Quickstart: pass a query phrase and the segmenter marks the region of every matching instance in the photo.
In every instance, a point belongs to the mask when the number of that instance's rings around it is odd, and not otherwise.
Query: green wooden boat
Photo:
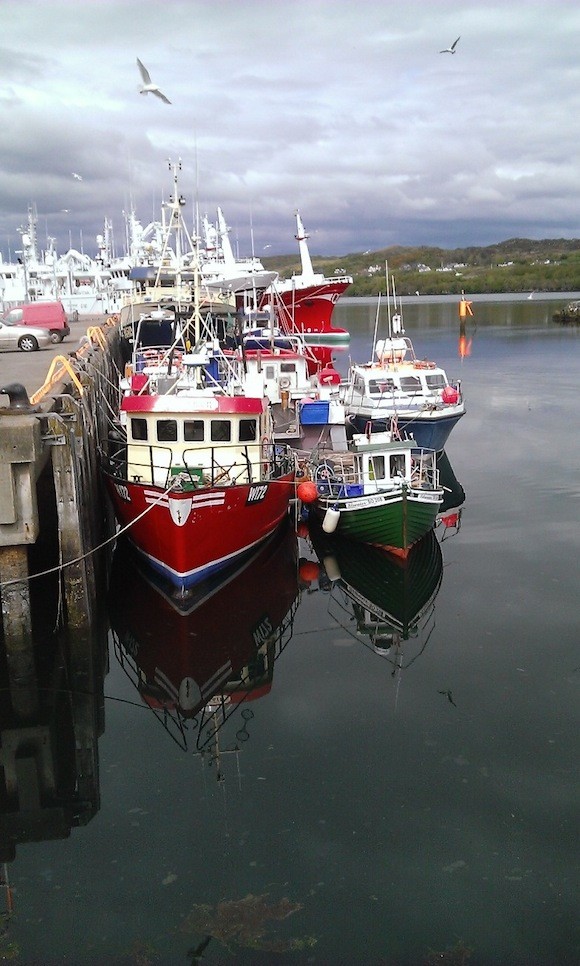
[[[322,522],[323,529],[328,533],[334,532],[353,540],[405,553],[434,526],[444,495],[439,479],[435,451],[418,449],[414,440],[396,438],[392,432],[354,434],[346,452],[313,453],[310,459],[310,471],[317,488],[317,496],[309,511]]]

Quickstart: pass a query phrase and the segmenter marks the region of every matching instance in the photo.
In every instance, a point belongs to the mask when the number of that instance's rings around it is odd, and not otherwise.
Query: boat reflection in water
[[[197,586],[191,594],[183,595],[159,584],[155,573],[139,569],[129,546],[122,543],[116,548],[111,580],[110,618],[114,648],[118,661],[137,688],[142,698],[180,747],[216,756],[217,735],[239,706],[265,696],[272,687],[274,663],[291,639],[295,614],[299,601],[296,536],[288,522],[240,566],[229,574]],[[239,742],[247,739],[247,721],[254,716],[248,707],[242,709],[242,725],[236,734]]]
[[[465,492],[457,480],[446,455],[442,452],[437,459],[445,495],[436,526],[411,548],[405,559],[376,547],[325,534],[320,525],[310,525],[310,538],[323,571],[318,587],[329,591],[329,615],[345,630],[393,664],[393,674],[413,663],[426,648],[434,626],[435,601],[443,578],[443,557],[441,544],[446,537],[459,529]]]
[[[439,473],[439,480],[444,492],[444,497],[437,516],[436,525],[441,542],[460,530],[462,510],[465,500],[465,492],[462,484],[458,481],[445,450],[437,456],[437,466]]]
[[[337,538],[320,542],[317,534],[311,533],[315,550],[330,582],[329,614],[342,628],[379,654],[392,660],[395,670],[411,663],[426,646],[430,632],[421,636],[420,648],[409,655],[403,643],[419,637],[419,632],[428,626],[433,616],[433,604],[441,583],[443,572],[442,552],[435,531],[432,530],[413,546],[405,559],[381,549]]]

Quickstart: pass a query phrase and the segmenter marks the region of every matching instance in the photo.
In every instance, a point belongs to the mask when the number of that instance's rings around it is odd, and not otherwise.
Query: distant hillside
[[[400,295],[425,294],[495,293],[537,291],[580,291],[580,239],[553,239],[535,240],[514,238],[486,247],[469,247],[452,249],[394,246],[373,252],[355,253],[344,256],[312,256],[313,269],[326,275],[345,274],[353,276],[353,284],[346,292],[347,296],[375,295],[385,291],[385,262],[395,277],[396,290]],[[263,259],[264,265],[286,278],[301,271],[298,251],[295,255],[278,256]]]

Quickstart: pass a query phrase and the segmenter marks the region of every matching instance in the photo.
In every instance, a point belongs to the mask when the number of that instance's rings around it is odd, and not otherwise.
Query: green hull
[[[423,537],[434,525],[443,495],[441,490],[425,492],[403,488],[393,494],[381,493],[368,497],[319,498],[313,508],[315,516],[322,521],[328,510],[338,510],[340,514],[335,532],[341,536],[364,543],[405,551]]]

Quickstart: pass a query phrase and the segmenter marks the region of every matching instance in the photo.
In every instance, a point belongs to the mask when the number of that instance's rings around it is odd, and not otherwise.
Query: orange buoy
[[[465,319],[467,315],[473,316],[472,308],[471,310],[472,301],[466,300],[463,296],[459,303],[459,315],[460,319]]]
[[[305,480],[298,485],[297,490],[297,496],[302,502],[307,504],[316,501],[318,494],[316,484],[311,481]]]
[[[307,538],[309,535],[308,524],[301,520],[298,524],[296,531],[296,535],[300,538]]]
[[[304,560],[300,562],[299,569],[299,576],[301,581],[309,584],[319,578],[320,572],[320,567],[317,562],[309,560]]]

